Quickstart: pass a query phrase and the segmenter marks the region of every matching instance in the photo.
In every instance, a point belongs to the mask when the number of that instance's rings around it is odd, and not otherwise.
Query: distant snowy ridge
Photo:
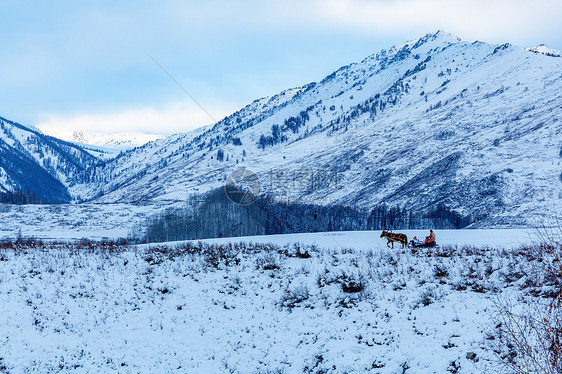
[[[128,149],[140,146],[152,141],[165,138],[166,137],[162,135],[132,132],[114,133],[106,133],[91,131],[75,131],[72,136],[71,140],[76,142],[108,148]]]
[[[552,57],[562,57],[562,52],[560,51],[548,48],[545,44],[541,44],[536,47],[528,48],[525,49],[534,53],[546,55]]]
[[[67,134],[63,133],[54,133],[53,135],[61,139],[77,143],[99,147],[112,150],[126,150],[141,146],[149,142],[160,139],[162,139],[166,136],[163,135],[133,132],[107,133],[95,131],[77,130]]]

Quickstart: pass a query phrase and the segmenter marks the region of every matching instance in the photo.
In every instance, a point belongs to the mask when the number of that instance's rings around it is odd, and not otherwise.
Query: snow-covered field
[[[51,243],[36,248],[0,249],[0,372],[134,372],[243,373],[447,373],[494,373],[499,371],[497,357],[493,352],[496,334],[493,321],[494,303],[500,296],[518,300],[551,291],[531,260],[516,248],[532,241],[528,232],[521,230],[436,231],[441,250],[413,251],[388,248],[377,232],[327,233],[210,240],[199,243],[175,243],[122,247],[90,248],[88,243],[70,245]],[[407,233],[422,236],[424,231]]]
[[[209,239],[203,242],[215,244],[222,244],[234,241],[240,241],[252,243],[270,243],[282,246],[297,242],[307,245],[316,245],[325,248],[351,248],[363,250],[367,250],[379,247],[387,241],[380,238],[381,231],[351,231],[349,232],[327,232],[284,235],[274,235],[231,238]],[[538,232],[534,229],[473,229],[453,230],[435,230],[437,241],[441,246],[472,246],[496,248],[516,248],[534,243],[538,240],[537,236]],[[423,240],[429,234],[429,230],[394,230],[397,232],[406,234],[409,240],[415,236]],[[400,248],[399,244],[395,244],[395,248]],[[169,244],[178,244],[182,242],[177,242]]]
[[[129,236],[133,227],[143,222],[148,217],[167,207],[164,203],[157,207],[153,205],[115,204],[85,204],[41,205],[37,204],[25,205],[0,204],[0,239],[14,239],[18,236],[46,239],[62,239],[66,240],[86,238],[94,239],[111,238],[123,238]]]

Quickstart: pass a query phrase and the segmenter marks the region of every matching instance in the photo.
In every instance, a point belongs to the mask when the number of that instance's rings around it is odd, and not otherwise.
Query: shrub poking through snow
[[[366,281],[364,277],[360,274],[349,274],[344,272],[340,278],[338,279],[341,284],[343,292],[348,293],[358,293],[364,290],[366,286]]]
[[[292,288],[287,288],[284,292],[280,302],[281,306],[290,309],[294,308],[308,299],[310,295],[308,287],[302,285]]]
[[[280,262],[281,264],[280,256],[272,253],[267,253],[262,256],[259,256],[256,260],[256,269],[271,270],[276,270],[280,269]]]
[[[436,294],[434,290],[430,288],[428,288],[420,294],[420,297],[418,301],[418,305],[420,304],[424,306],[424,307],[429,305],[435,302],[437,298]]]
[[[434,277],[438,279],[444,278],[449,276],[449,274],[447,270],[442,266],[440,265],[436,265],[434,268]]]
[[[496,304],[497,310],[496,319],[499,338],[497,352],[508,370],[519,373],[562,373],[562,229],[562,218],[557,218],[558,227],[553,228],[539,228],[537,232],[540,243],[535,247],[527,249],[523,254],[533,261],[535,265],[534,273],[528,274],[534,279],[527,279],[525,286],[536,286],[528,291],[533,296],[543,295],[542,299],[536,298],[523,305],[519,303],[514,304],[506,299],[501,300]]]
[[[300,244],[301,243],[295,243],[293,247],[294,255],[294,256],[299,258],[306,259],[311,258],[311,256],[307,248],[303,248]]]
[[[323,271],[318,274],[317,279],[317,286],[320,288],[327,286],[336,282],[338,282],[338,277],[331,272],[326,266]]]

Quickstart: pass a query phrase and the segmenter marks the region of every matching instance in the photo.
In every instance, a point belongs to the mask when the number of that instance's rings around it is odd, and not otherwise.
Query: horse
[[[385,237],[388,240],[387,245],[390,249],[390,244],[392,244],[392,250],[394,242],[398,242],[402,244],[402,250],[408,244],[407,237],[405,234],[399,233],[391,233],[383,230],[380,236],[381,238]]]

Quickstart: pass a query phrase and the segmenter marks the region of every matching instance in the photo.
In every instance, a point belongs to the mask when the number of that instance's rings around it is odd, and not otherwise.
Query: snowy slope
[[[190,195],[221,186],[228,175],[242,166],[259,174],[264,191],[271,192],[271,170],[282,169],[292,176],[299,170],[336,170],[338,185],[319,189],[280,191],[314,203],[341,203],[369,207],[382,204],[406,206],[418,212],[430,212],[440,204],[487,224],[525,224],[535,214],[540,215],[546,209],[562,209],[561,200],[562,60],[535,53],[508,44],[496,45],[480,42],[467,42],[441,31],[369,56],[361,62],[345,66],[319,82],[285,91],[276,96],[260,99],[212,126],[153,142],[129,152],[102,166],[87,171],[87,176],[70,189],[74,194],[101,202],[179,201]],[[276,136],[272,128],[275,124],[279,126]]]
[[[16,123],[0,117],[0,192],[7,192],[20,190],[27,193],[33,193],[46,202],[65,202],[71,199],[66,186],[89,166],[94,164],[97,159],[79,146],[42,134],[39,130]]]

